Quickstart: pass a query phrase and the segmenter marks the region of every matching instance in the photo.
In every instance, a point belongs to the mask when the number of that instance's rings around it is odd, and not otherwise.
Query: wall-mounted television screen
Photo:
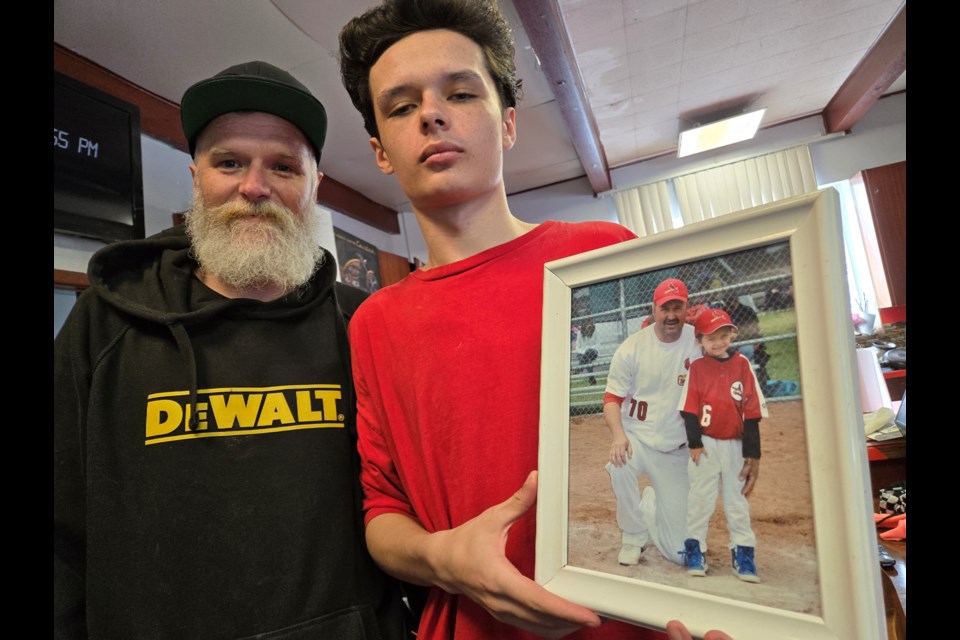
[[[55,71],[54,76],[54,231],[102,240],[107,242],[144,237],[144,219],[139,108]]]

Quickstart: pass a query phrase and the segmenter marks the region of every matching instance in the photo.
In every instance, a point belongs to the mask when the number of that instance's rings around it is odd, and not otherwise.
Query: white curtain
[[[680,217],[685,225],[817,190],[816,180],[809,151],[806,145],[796,147],[619,192],[614,195],[620,222],[641,237],[673,228],[673,191]]]
[[[840,182],[820,185],[821,189],[831,187],[837,190],[839,194],[848,283],[850,291],[850,303],[851,315],[857,315],[868,320],[872,315],[873,323],[866,322],[871,332],[882,325],[879,316],[879,307],[889,305],[889,294],[878,292],[875,287],[865,247],[866,243],[861,229],[857,191],[848,179]]]
[[[674,228],[672,217],[672,207],[669,181],[662,181],[615,193],[614,197],[620,222],[635,233],[639,237],[650,235]]]
[[[864,243],[858,223],[856,195],[849,181],[817,186],[808,146],[802,145],[796,147],[614,193],[620,222],[641,237],[674,228],[673,220],[682,218],[682,226],[828,187],[835,187],[840,195],[851,308],[852,313],[867,313],[878,317],[878,307],[882,304],[871,280],[868,262],[864,254]]]

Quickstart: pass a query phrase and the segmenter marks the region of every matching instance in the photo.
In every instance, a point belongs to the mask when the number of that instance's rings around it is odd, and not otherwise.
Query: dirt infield
[[[621,540],[615,517],[615,499],[605,469],[609,446],[609,433],[600,414],[572,418],[570,436],[570,514],[568,548],[569,565],[692,590],[790,611],[818,615],[822,612],[813,528],[811,493],[804,424],[800,400],[769,403],[769,417],[761,422],[762,458],[758,482],[750,498],[752,524],[757,537],[756,558],[761,584],[750,584],[740,581],[731,573],[727,531],[720,502],[710,525],[707,559],[709,570],[707,577],[688,578],[681,566],[668,561],[651,545],[637,566],[623,567],[616,562]],[[639,485],[649,484],[642,477]]]

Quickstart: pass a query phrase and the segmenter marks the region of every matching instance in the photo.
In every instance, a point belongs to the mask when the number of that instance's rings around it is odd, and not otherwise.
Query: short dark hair
[[[388,48],[408,35],[427,30],[446,29],[456,32],[476,42],[483,52],[489,72],[494,80],[502,107],[515,107],[521,93],[521,82],[516,76],[514,43],[509,25],[494,0],[386,0],[381,4],[354,18],[341,31],[339,37],[339,55],[341,79],[355,106],[363,117],[366,130],[372,137],[379,137],[369,83],[369,71]]]

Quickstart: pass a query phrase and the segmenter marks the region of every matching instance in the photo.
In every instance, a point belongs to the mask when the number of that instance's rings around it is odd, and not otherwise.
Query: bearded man
[[[326,110],[307,88],[289,74],[261,61],[234,66],[187,89],[181,104],[183,129],[190,146],[195,203],[185,223],[147,239],[110,244],[92,257],[88,271],[91,285],[80,297],[54,343],[54,530],[55,638],[235,638],[269,636],[286,638],[401,638],[404,632],[398,587],[372,563],[363,543],[353,394],[346,325],[365,293],[335,282],[336,262],[318,243],[315,197],[321,177],[318,165],[326,131]]]

